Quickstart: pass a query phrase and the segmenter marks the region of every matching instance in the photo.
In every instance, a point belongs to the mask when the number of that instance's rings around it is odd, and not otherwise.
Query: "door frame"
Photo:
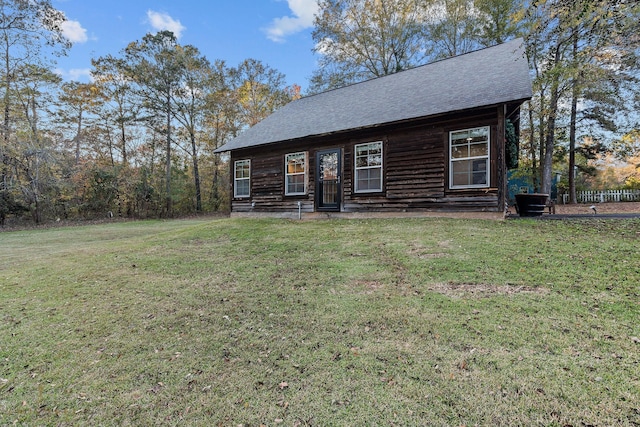
[[[342,194],[342,177],[343,173],[342,166],[342,148],[332,148],[321,150],[316,152],[316,179],[315,188],[316,192],[314,197],[315,201],[315,207],[317,211],[325,211],[338,212],[341,210]],[[324,188],[323,179],[321,175],[321,156],[331,153],[336,153],[337,159],[336,199],[336,203],[324,203],[323,196],[323,190]]]

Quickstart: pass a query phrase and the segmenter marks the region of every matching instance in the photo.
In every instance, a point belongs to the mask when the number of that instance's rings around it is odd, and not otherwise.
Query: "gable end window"
[[[355,145],[355,192],[359,193],[372,192],[382,192],[382,182],[383,175],[382,171],[383,161],[383,145],[381,141]]]
[[[489,154],[490,142],[489,126],[468,129],[450,132],[449,136],[450,186],[451,189],[475,188],[484,188],[489,187]]]
[[[241,198],[250,197],[250,160],[240,160],[234,162],[234,197]]]
[[[307,152],[298,152],[298,153],[285,154],[285,195],[302,195],[306,194],[307,180]]]

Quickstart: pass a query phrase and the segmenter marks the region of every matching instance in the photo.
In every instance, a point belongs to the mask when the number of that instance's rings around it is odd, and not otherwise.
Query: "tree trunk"
[[[35,224],[40,224],[41,220],[41,214],[39,200],[40,202],[39,191],[40,180],[39,177],[39,159],[40,153],[36,150],[34,154],[35,158],[34,160],[35,164],[35,173],[32,175],[30,170],[27,167],[25,171],[30,183],[31,191],[33,195],[33,203],[31,209],[31,213]]]
[[[8,185],[9,167],[10,159],[8,154],[5,154],[5,149],[8,147],[10,134],[10,107],[9,103],[10,97],[10,85],[11,77],[9,49],[6,45],[6,39],[5,41],[5,53],[4,97],[4,113],[2,130],[3,136],[2,146],[0,146],[0,192],[0,203],[4,203],[8,198]],[[0,212],[7,207],[0,206]],[[1,221],[4,225],[4,214]]]
[[[553,155],[555,144],[555,130],[559,91],[557,82],[555,82],[552,91],[549,107],[549,115],[547,125],[544,148],[544,160],[542,166],[542,178],[541,193],[547,194],[551,193],[552,174],[553,164]]]
[[[555,131],[558,108],[559,96],[559,78],[556,74],[552,79],[551,90],[551,95],[548,108],[548,119],[544,144],[544,161],[542,165],[542,180],[541,193],[550,194],[552,181],[553,158],[553,154],[555,146]],[[561,48],[559,44],[555,48],[553,64],[557,66],[560,62]]]
[[[78,122],[76,138],[75,157],[75,163],[76,167],[79,164],[80,160],[81,140],[82,118],[82,111],[80,111],[78,117]]]
[[[530,106],[528,111],[530,132],[529,139],[529,147],[531,158],[531,169],[532,182],[534,189],[538,189],[538,182],[537,159],[535,145],[534,124],[533,111]]]
[[[196,211],[201,213],[202,209],[201,185],[200,181],[198,161],[196,145],[196,140],[195,135],[191,132],[191,139],[193,162],[193,167],[195,191],[196,199]]]
[[[114,168],[115,166],[114,147],[113,140],[111,136],[111,133],[108,125],[104,127],[106,128],[108,133],[107,138],[109,153],[111,166]]]
[[[577,199],[575,179],[575,159],[576,137],[578,90],[578,86],[579,82],[577,77],[573,79],[572,86],[572,95],[570,119],[569,150],[569,168],[568,175],[570,203],[573,204],[577,203]],[[578,47],[577,29],[573,36],[573,57],[576,58]]]
[[[126,144],[126,129],[125,125],[124,120],[120,120],[120,140],[122,156],[122,162],[125,166],[128,162]],[[119,106],[120,112],[119,111],[121,119],[123,116],[122,108],[123,107]]]
[[[545,144],[546,134],[544,116],[543,112],[544,110],[545,91],[543,88],[540,95],[540,116],[538,126],[538,139],[539,137],[538,146],[538,170],[535,176],[536,178],[534,187],[536,193],[541,191],[541,185],[543,178],[544,163],[545,149]]]
[[[577,198],[575,178],[575,169],[576,165],[575,158],[576,136],[577,99],[577,95],[574,88],[574,93],[572,98],[571,111],[571,120],[569,140],[569,157],[568,176],[570,203],[573,204],[577,203]]]
[[[212,187],[211,198],[214,210],[218,211],[220,206],[220,199],[219,201],[220,196],[218,178],[219,180],[219,170],[218,172],[219,164],[219,154],[213,154],[213,166]]]
[[[170,101],[171,103],[170,95],[167,95],[167,105],[166,130],[167,134],[166,143],[166,165],[165,176],[166,184],[165,182],[166,200],[166,211],[167,217],[171,217],[172,211],[171,182],[171,112]]]

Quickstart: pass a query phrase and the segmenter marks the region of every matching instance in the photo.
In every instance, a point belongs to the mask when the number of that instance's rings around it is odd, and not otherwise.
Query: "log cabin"
[[[292,101],[215,151],[229,153],[232,216],[268,215],[285,217],[344,216],[351,214],[378,216],[382,213],[442,213],[481,212],[503,215],[507,201],[506,179],[508,166],[505,140],[508,126],[518,134],[521,104],[532,97],[531,79],[522,38],[517,40]]]

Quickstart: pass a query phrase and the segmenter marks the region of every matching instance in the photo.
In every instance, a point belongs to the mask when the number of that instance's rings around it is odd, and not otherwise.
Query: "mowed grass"
[[[639,426],[640,418],[640,220],[539,221],[495,221],[422,219],[289,221],[269,219],[203,219],[137,222],[0,233],[0,425],[61,425],[352,426],[515,426]]]

